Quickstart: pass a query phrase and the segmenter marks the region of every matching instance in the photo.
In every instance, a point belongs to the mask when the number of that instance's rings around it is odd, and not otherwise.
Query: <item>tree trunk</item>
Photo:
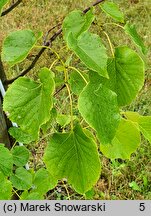
[[[6,147],[10,148],[10,141],[9,136],[7,131],[7,127],[5,118],[2,108],[2,101],[0,97],[0,143],[2,143],[6,145]]]
[[[0,143],[6,144],[4,145],[9,148],[11,147],[11,143],[10,138],[8,132],[8,128],[10,127],[10,123],[7,119],[3,111],[2,104],[2,97],[0,93]],[[0,78],[3,84],[6,79],[6,77],[3,66],[1,59],[0,57]],[[7,86],[3,86],[5,87],[6,90],[7,88]]]

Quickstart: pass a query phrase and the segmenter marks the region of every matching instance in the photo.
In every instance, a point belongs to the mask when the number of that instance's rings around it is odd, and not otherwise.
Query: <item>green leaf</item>
[[[31,49],[33,48],[37,41],[37,39],[33,31],[29,30],[18,30],[20,31],[11,32],[5,39],[2,46],[2,60],[10,64],[10,66],[12,66],[24,60],[27,56]]]
[[[0,172],[0,200],[10,200],[12,195],[12,185],[10,181],[8,180],[7,179],[3,174],[4,173]]]
[[[63,65],[59,65],[55,67],[55,71],[56,70],[59,72],[63,72],[64,70],[64,66]]]
[[[15,174],[13,174],[10,176],[10,180],[15,188],[19,190],[27,190],[31,188],[32,184],[32,175],[25,169],[21,167],[19,167],[18,169],[17,167]]]
[[[44,199],[43,195],[36,192],[32,192],[24,191],[21,195],[21,199],[19,200],[43,200]]]
[[[107,69],[107,58],[106,49],[103,44],[100,37],[99,36],[88,32],[84,32],[77,38],[79,39],[74,38],[73,34],[71,33],[69,34],[68,39],[68,45],[71,50],[75,52],[75,53],[86,66],[90,69],[97,72],[100,76],[104,76],[104,77],[108,78]]]
[[[107,145],[100,145],[100,149],[105,156],[111,159],[121,158],[122,159],[130,159],[130,155],[134,152],[136,151],[140,144],[140,133],[139,131],[133,122],[126,120],[123,119],[120,123],[118,129],[114,138],[111,143],[110,143]]]
[[[69,124],[71,120],[71,116],[69,115],[61,114],[57,114],[57,118],[56,119],[57,123],[63,127]]]
[[[96,144],[93,140],[87,137],[80,126],[78,124],[71,133],[55,133],[51,139],[49,144],[45,151],[44,156],[44,161],[49,172],[57,179],[67,178],[69,182],[78,193],[83,194],[87,191],[91,189],[93,185],[97,182],[100,174],[100,162]]]
[[[11,174],[13,166],[13,159],[12,155],[8,149],[3,146],[5,145],[1,144],[0,145],[0,172],[2,172],[5,176],[9,176]]]
[[[131,181],[133,182],[129,183],[129,185],[133,190],[137,191],[141,191],[141,189],[135,181]]]
[[[130,23],[126,23],[126,25],[124,27],[125,32],[129,35],[134,43],[139,47],[143,54],[146,54],[148,50],[147,49],[145,46],[143,41],[139,34],[138,34],[135,26],[133,25],[128,24]]]
[[[2,9],[4,6],[8,1],[9,0],[0,0],[0,13],[1,15]]]
[[[139,125],[140,130],[146,139],[151,143],[151,116],[140,116],[138,123]]]
[[[100,77],[100,82],[101,82],[117,94],[117,97],[119,106],[124,106],[130,104],[132,101],[136,96],[139,91],[143,86],[144,82],[144,70],[145,70],[143,61],[142,60],[138,55],[136,52],[125,46],[123,47],[119,47],[115,49],[115,58],[113,59],[109,59],[108,64],[108,69],[109,79],[107,79]],[[96,79],[99,79],[99,75],[98,78]]]
[[[95,18],[92,10],[88,11],[85,15],[82,11],[78,10],[75,10],[70,13],[66,17],[63,22],[63,32],[64,38],[67,42],[68,37],[70,32],[72,32],[73,36],[76,38],[82,33],[88,30],[90,26],[94,19]]]
[[[143,179],[143,183],[145,190],[149,184],[150,184],[148,180],[148,175],[145,176],[144,174]]]
[[[126,105],[132,102],[132,101],[136,96],[139,91],[143,87],[144,81],[144,70],[145,72],[144,64],[142,60],[136,52],[127,47],[117,47],[115,53],[115,62],[116,78],[115,87],[114,87],[116,94],[117,92],[119,106],[122,106]],[[111,67],[110,66],[110,70],[108,73],[112,72],[111,71]],[[114,78],[112,77],[112,82]]]
[[[128,111],[124,112],[124,116],[129,120],[133,121],[134,122],[138,122],[140,116],[139,113],[135,112]]]
[[[116,4],[112,2],[105,2],[102,4],[100,4],[101,9],[108,15],[114,19],[115,20],[119,22],[124,23],[124,15],[120,10],[117,4]]]
[[[135,112],[127,112],[129,111],[125,112],[124,114],[126,117],[127,118],[135,123],[137,123],[139,129],[146,139],[151,143],[151,116],[142,116]]]
[[[71,121],[71,116],[70,115],[60,114],[58,113],[56,118],[56,122],[62,127],[64,127],[70,123]],[[75,120],[76,118],[76,116],[72,116],[72,120]]]
[[[85,194],[86,200],[93,200],[94,199],[95,191],[93,188],[92,189],[86,192]]]
[[[82,76],[77,72],[76,71],[72,71],[70,75],[69,83],[71,87],[72,92],[77,95],[79,95],[83,89],[86,85],[87,84],[86,81],[88,82],[88,78],[89,79],[87,74],[80,72],[82,75]]]
[[[114,136],[120,120],[120,116],[117,101],[117,97],[115,93],[101,84],[96,80],[92,78],[96,76],[100,77],[96,74],[97,73],[92,72],[92,76],[90,80],[90,82],[84,89],[81,93],[79,97],[78,106],[80,112],[82,116],[89,125],[96,130],[99,141],[103,144],[107,144],[110,143]]]
[[[22,130],[31,135],[35,140],[38,139],[38,133],[41,125],[47,122],[50,118],[50,111],[52,108],[53,103],[52,102],[52,97],[54,90],[54,82],[52,72],[47,69],[48,68],[42,68],[39,74],[40,81],[39,83],[27,78],[20,78],[15,81],[9,88],[6,93],[4,100],[3,108],[8,114],[9,112],[9,119],[14,122],[15,122],[20,126]]]
[[[55,188],[55,187],[57,184],[57,180],[55,179],[54,178],[46,169],[42,168],[38,170],[35,174],[33,182],[33,189],[34,191],[39,193],[40,194],[44,195],[50,190],[54,188]]]
[[[32,136],[33,135],[27,133],[27,132],[21,130],[21,128],[16,127],[12,127],[10,128],[9,129],[9,134],[14,138],[15,138],[16,141],[21,143],[28,144],[36,139]]]
[[[13,163],[17,166],[23,166],[28,162],[29,158],[29,153],[28,149],[24,146],[18,146],[14,147],[12,151],[13,159]]]

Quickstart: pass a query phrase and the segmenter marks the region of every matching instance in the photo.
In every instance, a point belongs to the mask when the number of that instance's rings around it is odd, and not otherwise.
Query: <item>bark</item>
[[[10,148],[11,144],[10,138],[8,133],[8,129],[10,125],[10,123],[7,119],[3,111],[2,104],[2,97],[0,94],[0,143],[6,144],[4,145],[8,148]],[[5,82],[6,78],[6,77],[3,66],[1,59],[0,57],[0,78],[3,84]],[[5,87],[6,90],[7,88],[7,86],[3,86]]]
[[[9,148],[10,148],[10,141],[9,136],[7,130],[6,120],[2,109],[2,101],[0,97],[0,143],[6,144],[4,145]]]

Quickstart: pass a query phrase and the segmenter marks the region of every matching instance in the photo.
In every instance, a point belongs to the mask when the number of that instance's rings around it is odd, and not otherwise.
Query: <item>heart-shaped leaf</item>
[[[69,182],[77,192],[83,194],[87,191],[92,188],[92,187],[97,181],[99,177],[100,173],[100,162],[96,144],[94,142],[91,138],[87,137],[80,126],[78,124],[71,133],[57,133],[53,135],[48,146],[45,151],[44,157],[44,161],[49,172],[57,179],[67,178]]]

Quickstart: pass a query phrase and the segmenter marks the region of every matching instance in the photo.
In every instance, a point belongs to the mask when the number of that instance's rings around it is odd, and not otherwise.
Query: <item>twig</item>
[[[17,1],[8,8],[1,13],[1,17],[6,15],[19,5],[22,1],[23,0],[19,0]]]
[[[34,67],[36,63],[39,59],[40,57],[46,49],[47,48],[42,48],[36,56],[35,58],[29,67],[23,71],[17,76],[9,80],[6,80],[5,82],[6,84],[10,84],[14,82],[16,79],[25,75]],[[52,42],[62,33],[62,29],[60,28],[57,32],[53,34],[51,38],[45,43],[45,46],[52,46]],[[83,9],[83,13],[87,13],[91,8],[93,6],[94,6],[95,6],[104,1],[106,0],[97,0],[96,2],[92,4],[92,6],[90,7],[89,7],[84,10]]]
[[[54,94],[54,96],[55,96],[66,87],[66,84],[63,84],[65,85],[61,85],[63,86],[57,90]]]
[[[91,7],[87,7],[84,11],[83,9],[83,13],[87,13],[91,8],[92,7],[94,7],[104,1],[106,0],[97,0],[97,1],[93,3]]]
[[[45,39],[43,39],[44,43],[43,41],[44,47],[46,45],[48,36],[52,30],[53,30],[57,27],[63,25],[60,23],[54,26],[50,29],[49,29],[43,38]]]

